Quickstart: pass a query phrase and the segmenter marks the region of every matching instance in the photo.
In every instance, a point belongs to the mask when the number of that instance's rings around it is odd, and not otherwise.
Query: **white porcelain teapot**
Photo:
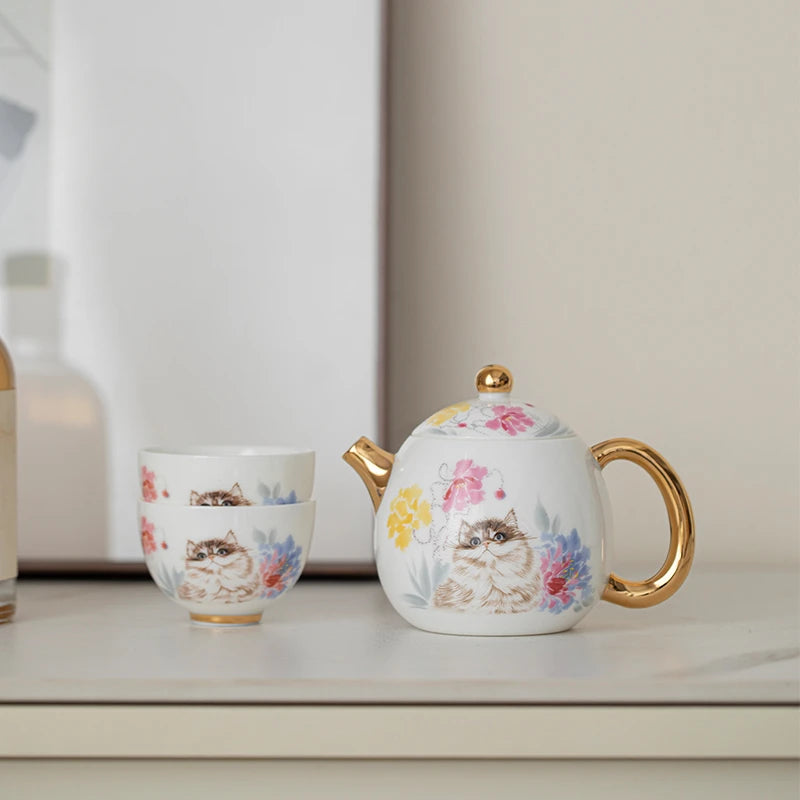
[[[476,379],[478,398],[446,407],[419,424],[394,457],[363,436],[343,457],[364,480],[376,510],[374,549],[379,578],[392,605],[405,620],[419,628],[440,633],[483,635],[551,634],[572,627],[601,599],[629,607],[648,607],[669,598],[685,580],[692,562],[694,546],[692,509],[681,481],[663,457],[647,445],[631,439],[614,439],[589,447],[556,416],[511,396],[512,376],[508,369],[494,364],[480,370]],[[630,582],[609,573],[611,514],[601,468],[615,459],[630,460],[644,468],[655,481],[666,503],[670,526],[670,551],[661,569],[647,582]]]

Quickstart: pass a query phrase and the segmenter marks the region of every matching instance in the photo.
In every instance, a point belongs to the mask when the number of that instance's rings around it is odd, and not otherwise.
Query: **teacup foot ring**
[[[258,624],[262,617],[261,613],[246,615],[209,615],[190,613],[192,623],[201,626],[246,626]]]

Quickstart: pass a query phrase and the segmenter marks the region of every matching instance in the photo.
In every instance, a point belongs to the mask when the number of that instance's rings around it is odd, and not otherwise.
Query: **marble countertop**
[[[696,569],[683,589],[667,603],[647,610],[628,610],[602,603],[572,631],[551,636],[499,638],[442,636],[412,629],[392,610],[377,581],[304,580],[280,602],[269,608],[260,626],[235,629],[211,629],[192,626],[185,611],[168,601],[150,581],[20,581],[18,619],[0,629],[0,703],[88,703],[397,704],[740,704],[751,705],[796,704],[800,699],[799,583],[796,569]]]

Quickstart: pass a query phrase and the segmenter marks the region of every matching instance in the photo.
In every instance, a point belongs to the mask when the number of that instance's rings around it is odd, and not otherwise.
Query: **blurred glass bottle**
[[[60,273],[62,265],[44,253],[19,253],[6,258],[5,285],[7,340],[16,371],[19,447],[18,454],[19,561],[44,567],[76,565],[103,559],[106,554],[107,507],[105,433],[101,402],[94,387],[83,375],[64,361],[61,352]]]
[[[13,617],[16,606],[17,548],[17,479],[15,391],[14,372],[10,356],[4,344],[0,340],[0,623],[9,622]]]
[[[0,340],[0,623],[11,621],[16,605],[17,547],[17,482],[15,388],[14,371],[10,357],[4,343]],[[19,167],[26,140],[37,118],[34,113],[7,99],[0,98],[0,214],[14,191],[15,181],[8,179],[19,175]]]

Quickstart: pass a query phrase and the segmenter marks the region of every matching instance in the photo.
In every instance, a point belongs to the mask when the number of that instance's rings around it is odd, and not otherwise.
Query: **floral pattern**
[[[451,556],[448,545],[455,530],[481,513],[488,517],[503,517],[515,503],[507,491],[502,473],[497,468],[476,463],[471,457],[440,465],[438,477],[424,490],[418,483],[399,490],[390,505],[386,525],[388,536],[397,549],[405,553],[410,588],[403,596],[406,603],[415,608],[430,608],[435,591],[449,574]],[[584,545],[576,529],[563,533],[559,515],[550,517],[540,502],[530,511],[528,493],[524,499],[530,514],[522,527],[532,538],[533,553],[532,583],[537,593],[528,609],[539,613],[560,614],[569,609],[577,613],[589,609],[595,600],[590,547]],[[500,430],[504,424],[524,429],[530,420],[523,410],[498,406],[494,417]]]
[[[275,497],[270,499],[265,498],[261,501],[265,505],[280,505],[293,504],[297,502],[297,496],[295,490],[291,490],[287,495]]]
[[[261,497],[261,501],[262,505],[282,505],[293,504],[297,502],[297,495],[294,489],[290,490],[287,494],[282,495],[280,482],[276,484],[271,488],[262,483],[259,483],[258,490]]]
[[[576,610],[589,604],[592,596],[591,577],[589,563],[590,549],[582,544],[576,528],[568,535],[547,533],[542,536],[542,545],[540,567],[542,579],[542,596],[539,606],[539,610],[546,610],[552,613],[560,613],[573,606]]]
[[[503,438],[510,436],[529,439],[554,438],[566,437],[574,435],[571,429],[565,425],[554,415],[529,403],[520,402],[502,403],[480,400],[476,402],[460,402],[447,407],[433,414],[415,429],[414,435],[459,436],[467,436],[471,438]]]
[[[449,572],[448,536],[453,530],[454,518],[471,519],[476,505],[490,500],[490,507],[499,501],[505,506],[509,499],[500,472],[475,463],[472,459],[462,459],[453,466],[442,464],[439,474],[441,480],[430,485],[431,501],[424,500],[421,486],[415,485],[401,490],[392,502],[387,523],[389,537],[400,551],[406,551],[413,540],[426,548],[427,554],[417,548],[406,558],[410,587],[402,597],[413,608],[430,608],[434,594]],[[595,600],[591,563],[591,549],[583,544],[576,528],[562,534],[559,515],[551,518],[539,501],[532,513],[530,531],[535,542],[533,575],[538,574],[536,581],[538,595],[530,609],[540,613],[559,614],[569,609],[577,613],[589,609]],[[418,533],[424,527],[429,527],[427,537],[419,538]],[[503,511],[489,512],[501,517]]]
[[[454,478],[444,493],[443,510],[448,514],[453,508],[457,511],[463,511],[469,506],[482,502],[485,495],[483,488],[483,480],[487,475],[488,471],[486,467],[478,466],[470,459],[463,459],[457,462],[454,473]]]
[[[390,514],[387,520],[388,535],[398,549],[405,550],[411,542],[414,531],[430,525],[432,520],[430,503],[422,498],[422,490],[417,484],[400,490],[390,505]]]
[[[522,432],[534,425],[534,420],[529,416],[525,412],[522,407],[516,406],[495,405],[492,409],[495,418],[489,420],[485,423],[486,427],[493,430],[502,430],[512,436],[516,436],[518,432]]]
[[[157,546],[155,538],[155,527],[154,523],[149,521],[144,517],[141,518],[141,543],[143,551],[146,557],[157,550]]]
[[[153,471],[148,470],[146,466],[142,466],[141,470],[142,498],[147,502],[154,502],[159,498],[155,486],[156,477]]]
[[[143,500],[147,502],[157,502],[160,497],[167,499],[171,496],[164,484],[163,479],[158,479],[154,471],[150,470],[144,465],[141,468],[141,495]]]
[[[413,560],[409,560],[409,576],[414,591],[404,594],[404,600],[415,608],[426,608],[431,605],[435,591],[448,575],[450,565],[437,559],[431,559],[424,556],[416,558],[416,564]]]
[[[427,421],[428,424],[438,427],[454,417],[458,414],[468,411],[470,407],[469,402],[460,402],[442,409],[431,416]]]
[[[302,566],[301,559],[303,548],[296,544],[291,534],[287,539],[279,543],[272,541],[259,544],[260,561],[259,568],[262,588],[260,597],[272,599],[278,596],[293,586],[299,577]]]

